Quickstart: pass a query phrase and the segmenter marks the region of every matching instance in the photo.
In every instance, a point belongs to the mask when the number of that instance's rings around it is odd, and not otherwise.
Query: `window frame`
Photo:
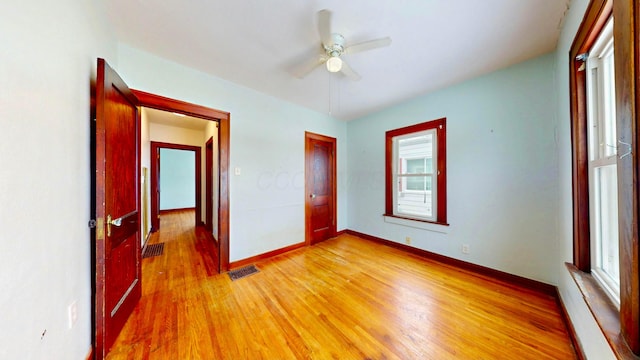
[[[603,0],[591,0],[569,51],[570,77],[572,172],[573,216],[573,264],[567,266],[595,319],[617,358],[637,358],[634,354],[640,354],[640,313],[638,306],[640,299],[639,253],[637,246],[639,235],[637,208],[640,203],[640,192],[636,184],[631,181],[639,171],[640,166],[637,162],[636,145],[637,136],[634,132],[638,125],[639,87],[635,76],[640,56],[636,39],[640,39],[640,28],[633,26],[640,4],[640,0],[623,1]],[[591,259],[589,209],[588,156],[586,89],[586,73],[582,71],[584,55],[592,46],[605,25],[613,15],[614,19],[614,47],[617,138],[630,144],[631,156],[618,160],[618,183],[619,203],[620,299],[620,310],[616,308],[590,273]]]
[[[613,18],[610,18],[599,32],[592,46],[585,62],[586,70],[586,78],[587,100],[588,150],[589,154],[588,163],[589,175],[591,259],[591,273],[619,309],[620,299],[619,295],[620,287],[619,265],[614,271],[618,272],[617,277],[607,271],[603,258],[604,248],[608,245],[612,245],[602,236],[603,224],[594,219],[601,218],[602,190],[601,179],[597,175],[600,171],[612,166],[616,171],[617,178],[617,150],[615,143],[615,113],[610,113],[611,108],[615,111],[615,98],[610,96],[607,90],[608,80],[615,82],[614,73],[607,72],[607,63],[612,66],[613,54]],[[617,194],[618,190],[616,184],[615,191],[615,233],[615,243],[618,244],[618,227]],[[613,121],[613,138],[608,140],[609,134],[609,120]],[[617,256],[619,246],[617,246],[615,256]],[[615,95],[615,89],[611,94]]]
[[[384,216],[392,217],[442,225],[448,225],[447,220],[447,187],[446,164],[446,118],[438,119],[387,131],[385,135],[385,211]],[[426,131],[435,129],[436,137],[436,168],[433,168],[435,180],[435,184],[432,183],[432,187],[437,189],[435,201],[433,203],[436,212],[434,220],[426,220],[422,218],[407,216],[401,216],[394,213],[395,206],[393,193],[395,189],[395,185],[393,181],[394,163],[393,139],[396,137]]]
[[[392,191],[393,201],[393,214],[400,217],[411,218],[417,220],[434,222],[437,218],[437,203],[433,201],[434,197],[438,191],[437,185],[433,182],[437,175],[437,168],[435,172],[432,164],[430,173],[427,173],[426,160],[435,158],[437,166],[437,157],[438,153],[437,148],[437,129],[430,129],[428,130],[418,131],[392,137],[392,153],[395,154],[392,158],[392,180],[393,184],[398,184],[398,191]],[[426,202],[427,194],[430,200],[431,216],[424,215],[404,211],[400,211],[401,207],[401,198],[407,195],[422,195]],[[402,153],[401,149],[405,146],[413,147],[421,142],[412,143],[411,141],[407,144],[402,144],[403,140],[410,140],[423,137],[423,136],[432,138],[429,142],[430,149],[423,149],[431,153],[431,157],[413,155],[409,158],[401,157]],[[422,164],[422,172],[418,172],[410,171],[409,161],[420,160]],[[422,185],[423,190],[409,189],[409,183],[416,179],[423,180]],[[431,182],[431,189],[427,192],[426,187],[428,178]]]

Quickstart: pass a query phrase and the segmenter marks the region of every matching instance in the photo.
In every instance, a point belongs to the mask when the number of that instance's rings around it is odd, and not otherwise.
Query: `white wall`
[[[204,175],[206,171],[206,143],[211,137],[213,140],[213,156],[212,171],[213,205],[212,220],[208,220],[212,222],[212,233],[215,239],[219,240],[218,230],[219,200],[219,159],[218,126],[218,122],[209,122],[205,129],[204,144],[202,150],[204,155],[202,160],[203,162],[202,167]],[[207,223],[206,216],[206,174],[203,178],[202,205],[203,203],[203,222]]]
[[[145,199],[145,193],[141,194],[141,205],[142,209],[146,209],[146,229],[144,219],[140,224],[142,232],[141,233],[141,242],[144,243],[151,230],[151,179],[150,181],[151,173],[150,150],[150,126],[148,113],[145,108],[141,108],[141,169],[140,174],[143,175],[143,168],[147,168],[147,179],[141,178],[141,189],[146,192],[146,202]],[[143,186],[146,181],[146,188]]]
[[[338,231],[347,227],[345,178],[346,168],[346,124],[330,117],[280,100],[163,59],[120,43],[118,72],[131,87],[141,90],[230,112],[231,116],[230,187],[230,260],[235,261],[304,241],[304,131],[310,131],[337,138],[338,157]],[[235,167],[241,168],[241,176],[232,175]]]
[[[573,262],[573,242],[572,179],[570,117],[569,78],[569,51],[588,4],[588,0],[573,0],[569,11],[565,19],[556,52],[556,81],[558,152],[558,172],[559,184],[557,225],[559,242],[558,253],[559,258],[555,270],[559,275],[558,286],[560,294],[579,337],[579,340],[589,359],[616,359],[594,319],[573,279],[566,269],[564,262]]]
[[[348,123],[348,161],[350,165],[348,196],[350,229],[404,244],[406,236],[412,237],[412,246],[484,266],[552,284],[556,283],[556,224],[557,172],[554,135],[555,109],[553,71],[555,57],[551,54],[430,94]],[[447,137],[448,227],[435,227],[443,233],[388,223],[383,220],[385,201],[384,191],[385,131],[444,117],[447,117]],[[470,254],[464,255],[461,251],[462,244],[470,245]]]
[[[151,123],[150,126],[150,140],[154,142],[161,142],[174,144],[194,146],[200,147],[203,145],[204,131],[191,129]]]
[[[37,1],[5,0],[0,3],[0,45],[0,270],[0,308],[2,312],[0,324],[0,359],[84,359],[90,349],[91,339],[91,266],[90,231],[87,225],[90,218],[90,87],[95,78],[97,56],[104,57],[112,65],[116,65],[116,43],[104,20],[102,2],[86,0]],[[71,330],[67,325],[67,306],[74,301],[78,304],[78,321]]]

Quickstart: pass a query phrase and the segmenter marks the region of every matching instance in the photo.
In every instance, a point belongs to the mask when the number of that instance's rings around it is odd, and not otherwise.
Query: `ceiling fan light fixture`
[[[339,57],[333,56],[326,61],[326,66],[328,71],[333,73],[338,72],[342,69],[342,61]]]

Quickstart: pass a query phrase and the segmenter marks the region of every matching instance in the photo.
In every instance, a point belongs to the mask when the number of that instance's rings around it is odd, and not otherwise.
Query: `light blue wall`
[[[406,236],[411,237],[413,246],[447,256],[552,284],[557,284],[556,264],[557,168],[555,122],[554,54],[549,54],[427,95],[348,123],[348,202],[349,206],[348,221],[350,229],[404,244]],[[385,222],[383,218],[385,200],[384,191],[385,131],[443,117],[447,118],[448,227],[438,227],[433,231]],[[466,255],[461,252],[462,243],[470,245],[470,254]]]
[[[160,149],[160,210],[164,210],[190,208],[195,208],[195,201],[196,197],[195,190],[195,152],[186,150],[168,149],[163,149]]]

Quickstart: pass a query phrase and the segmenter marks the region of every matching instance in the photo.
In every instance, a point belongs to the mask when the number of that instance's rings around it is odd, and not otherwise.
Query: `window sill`
[[[449,231],[449,223],[444,223],[434,222],[422,220],[407,218],[389,214],[383,214],[384,221],[388,223],[421,229],[436,232],[447,234]]]
[[[624,340],[620,332],[620,325],[619,312],[617,308],[590,273],[583,272],[578,269],[572,264],[566,263],[567,268],[578,287],[589,309],[592,314],[610,346],[618,359],[639,359],[632,352]]]

